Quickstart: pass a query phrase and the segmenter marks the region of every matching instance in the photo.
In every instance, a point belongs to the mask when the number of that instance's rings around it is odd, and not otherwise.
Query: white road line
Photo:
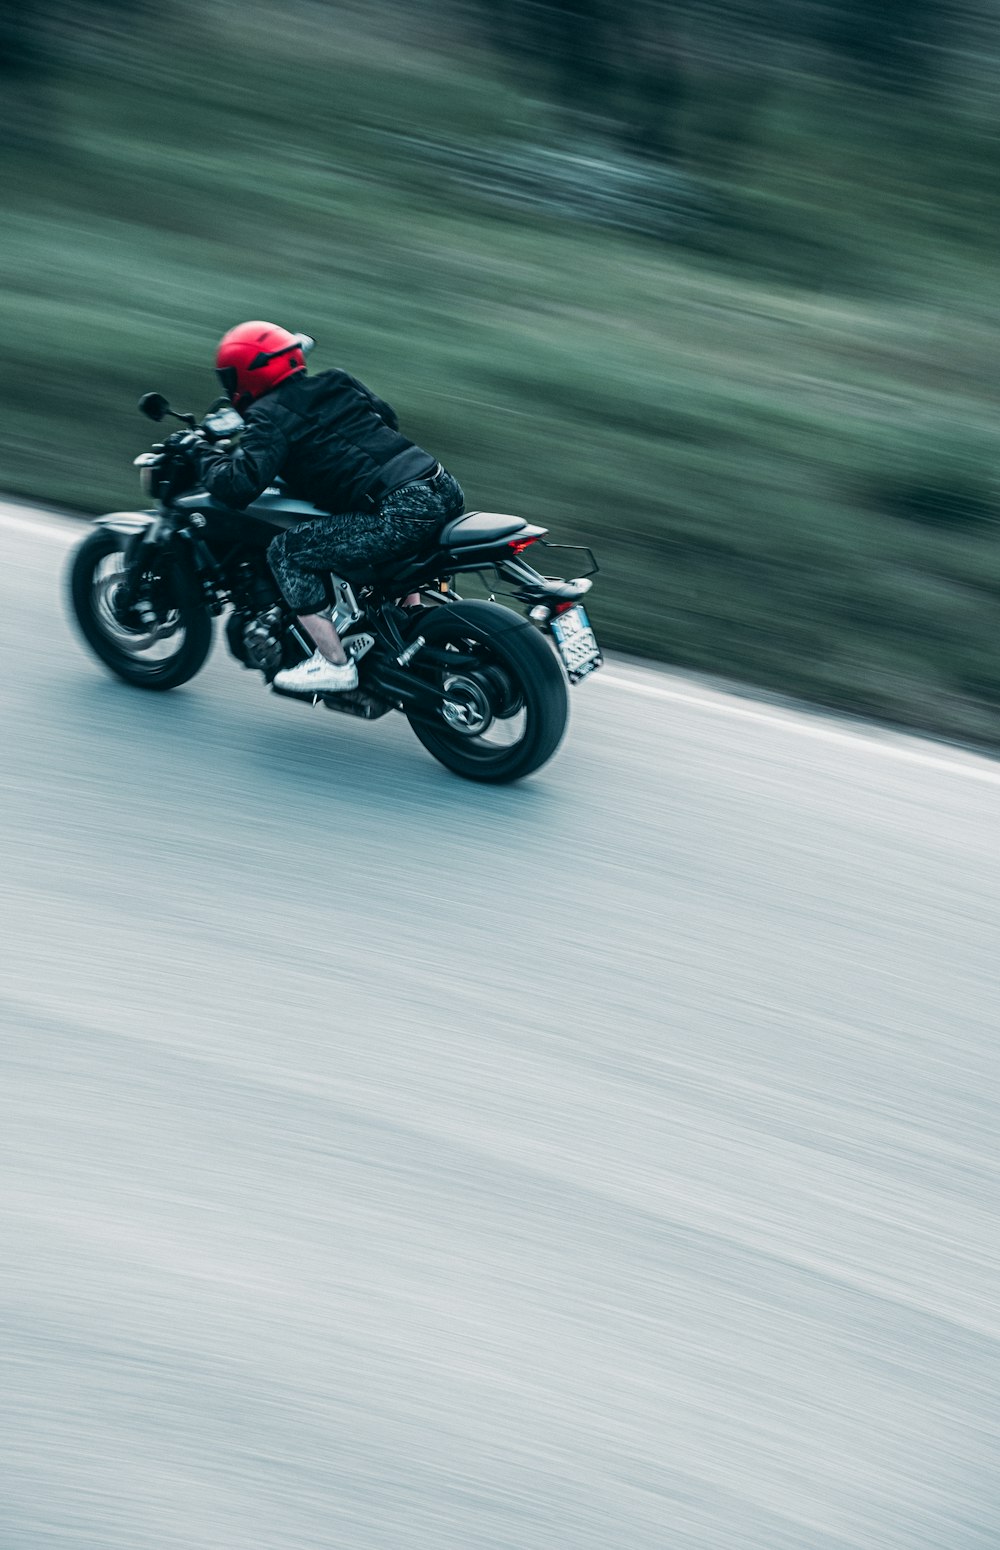
[[[928,752],[917,743],[917,739],[889,741],[894,735],[831,725],[810,714],[747,703],[721,693],[712,696],[690,692],[667,683],[656,683],[605,669],[594,674],[587,688],[594,684],[643,697],[661,700],[727,717],[755,722],[828,743],[861,751],[991,785],[1000,785],[1000,766],[972,753],[964,758],[951,758]],[[85,532],[85,523],[8,503],[0,504],[0,527],[66,545]]]
[[[0,528],[26,533],[46,541],[70,544],[75,538],[84,537],[85,524],[70,518],[64,518],[53,514],[33,513],[31,508],[12,508],[6,505],[0,508]],[[25,515],[14,515],[15,511]]]
[[[713,713],[769,725],[828,743],[872,752],[890,758],[993,785],[1000,785],[1000,768],[985,757],[971,754],[964,758],[950,758],[927,752],[913,740],[889,741],[894,735],[904,739],[905,734],[880,734],[861,727],[856,728],[833,726],[813,717],[813,713],[777,709],[742,702],[721,693],[716,697],[696,694],[666,684],[650,683],[605,670],[594,674],[590,682],[630,693],[706,710]]]

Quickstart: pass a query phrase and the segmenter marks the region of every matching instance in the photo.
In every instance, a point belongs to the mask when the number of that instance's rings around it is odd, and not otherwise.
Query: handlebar
[[[138,406],[141,412],[154,421],[160,421],[168,415],[181,421],[192,431],[201,430],[207,439],[214,442],[235,437],[243,428],[243,419],[232,405],[225,401],[216,401],[205,416],[200,427],[194,415],[173,410],[163,395],[151,392],[143,395]],[[177,445],[175,437],[168,438],[167,445]]]

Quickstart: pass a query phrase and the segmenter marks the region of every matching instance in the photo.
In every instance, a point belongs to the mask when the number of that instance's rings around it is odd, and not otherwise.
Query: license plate
[[[582,605],[577,605],[551,620],[552,632],[571,683],[577,682],[602,665],[603,658],[585,610]]]

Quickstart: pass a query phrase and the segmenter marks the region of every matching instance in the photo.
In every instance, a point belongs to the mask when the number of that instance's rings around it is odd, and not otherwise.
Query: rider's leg
[[[304,626],[320,653],[330,662],[336,664],[346,664],[349,660],[339,636],[330,618],[323,613],[299,614],[299,621]]]
[[[317,647],[313,656],[291,668],[283,669],[275,675],[274,683],[279,689],[303,693],[323,694],[353,689],[358,683],[357,665],[349,659],[332,621],[324,610],[327,600],[326,576],[332,568],[330,552],[337,525],[337,519],[327,518],[283,532],[269,545],[268,556],[272,570],[286,601],[294,610]]]
[[[464,504],[461,487],[444,471],[433,482],[417,481],[389,493],[374,512],[341,514],[304,523],[277,536],[268,548],[268,559],[283,595],[310,634],[320,655],[336,667],[349,663],[336,629],[322,610],[328,597],[325,577],[331,572],[342,574],[423,548],[445,520],[460,513]],[[405,601],[409,607],[419,602],[418,594],[410,594]]]

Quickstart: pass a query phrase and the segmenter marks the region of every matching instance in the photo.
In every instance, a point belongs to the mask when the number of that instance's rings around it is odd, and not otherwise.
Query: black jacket
[[[398,432],[398,420],[392,408],[344,370],[332,369],[315,376],[295,375],[250,406],[237,450],[229,454],[205,445],[195,449],[199,478],[214,499],[239,510],[250,503],[279,476],[291,495],[333,513],[370,509],[386,491],[431,472],[437,461]]]

